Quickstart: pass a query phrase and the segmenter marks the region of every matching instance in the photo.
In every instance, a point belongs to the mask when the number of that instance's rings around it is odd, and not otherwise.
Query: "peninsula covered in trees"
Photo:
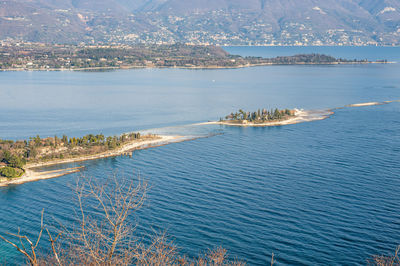
[[[71,161],[89,158],[84,156],[90,156],[103,155],[100,157],[104,157],[118,153],[113,152],[124,147],[136,147],[142,144],[151,144],[152,141],[157,141],[162,140],[162,137],[150,134],[144,136],[139,133],[130,133],[117,136],[109,136],[107,137],[102,134],[95,135],[89,134],[79,138],[73,137],[70,138],[64,135],[60,138],[56,136],[47,138],[40,138],[40,136],[33,137],[28,140],[13,141],[11,140],[0,140],[0,180],[6,178],[11,179],[21,177],[25,172],[25,166],[39,165],[47,162],[62,162],[69,159]]]
[[[128,46],[124,45],[104,46],[53,45],[37,43],[3,43],[0,47],[0,70],[85,70],[131,68],[179,67],[180,68],[234,68],[267,65],[325,64],[360,64],[373,63],[367,60],[356,60],[338,59],[327,55],[317,54],[306,54],[290,56],[281,56],[273,58],[251,57],[244,57],[237,55],[232,55],[228,53],[220,47],[214,46],[187,45],[183,44],[165,45],[148,45]],[[384,59],[375,63],[387,63]]]

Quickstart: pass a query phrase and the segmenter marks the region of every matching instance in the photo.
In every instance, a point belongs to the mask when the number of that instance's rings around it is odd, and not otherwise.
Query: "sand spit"
[[[125,144],[120,148],[114,150],[92,155],[86,155],[73,158],[61,159],[53,160],[46,162],[27,164],[25,168],[29,169],[47,166],[61,164],[77,162],[97,159],[118,156],[127,153],[137,149],[149,148],[160,145],[164,144],[178,141],[182,137],[178,136],[159,136],[155,139],[134,141],[130,143]]]
[[[51,161],[33,164],[29,164],[25,167],[26,171],[22,177],[13,180],[3,179],[0,178],[0,187],[4,186],[20,184],[33,181],[58,177],[69,174],[78,172],[84,167],[76,167],[64,169],[59,169],[51,171],[44,171],[36,170],[34,169],[46,166],[70,163],[117,156],[128,153],[134,150],[144,149],[166,145],[170,143],[175,143],[204,137],[172,136],[159,135],[156,139],[136,141],[129,143],[118,149],[98,154],[84,156],[73,158],[55,160]],[[324,110],[296,110],[294,117],[285,120],[255,124],[256,123],[239,124],[241,123],[212,121],[201,123],[191,124],[191,126],[212,125],[225,125],[230,126],[253,127],[279,126],[323,120],[328,118],[335,113],[333,110],[346,108],[349,107],[359,107],[383,105],[395,102],[400,102],[400,100],[391,100],[393,101],[373,102],[351,104],[341,107]]]
[[[156,139],[135,141],[130,143],[125,144],[124,146],[118,149],[97,154],[65,159],[59,159],[46,162],[27,164],[25,168],[25,173],[22,177],[10,180],[6,179],[0,179],[0,187],[4,186],[20,184],[33,181],[58,177],[69,174],[78,172],[84,167],[76,167],[64,169],[59,169],[51,171],[45,171],[35,170],[38,168],[46,166],[70,163],[97,159],[117,156],[131,152],[134,150],[151,148],[165,145],[171,143],[187,140],[183,137],[179,136],[158,136]]]
[[[387,103],[375,102],[366,102],[368,103],[364,103],[352,104],[344,106],[346,107],[358,107],[371,106],[382,105]]]
[[[63,176],[69,174],[75,173],[80,171],[83,167],[73,167],[75,168],[57,169],[59,170],[47,171],[35,171],[30,169],[26,169],[26,171],[24,175],[20,178],[9,180],[5,179],[4,181],[0,181],[0,187],[11,185],[16,185],[34,181],[53,178]]]
[[[362,103],[352,104],[344,106],[345,108],[348,107],[358,107],[373,106],[382,105],[391,103],[396,102],[400,102],[400,100],[391,100],[393,101],[376,102],[370,102]]]

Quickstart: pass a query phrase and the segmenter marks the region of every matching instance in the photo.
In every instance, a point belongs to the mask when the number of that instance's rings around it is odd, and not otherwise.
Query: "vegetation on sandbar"
[[[240,123],[245,123],[249,122],[254,123],[263,123],[279,121],[285,120],[291,117],[295,116],[295,110],[283,109],[285,110],[281,110],[277,109],[265,110],[267,109],[258,109],[258,111],[252,112],[246,112],[241,109],[237,112],[229,114],[225,118],[225,120],[221,118],[219,122]]]
[[[143,136],[139,133],[131,133],[118,136],[109,136],[107,137],[102,134],[95,135],[89,134],[79,138],[73,137],[70,138],[65,135],[60,138],[56,136],[47,138],[40,138],[40,136],[32,137],[28,140],[20,140],[16,141],[10,140],[0,140],[0,177],[13,178],[20,177],[24,172],[23,166],[27,163],[32,163],[43,162],[56,159],[64,159],[78,157],[84,155],[92,155],[116,149],[121,146],[134,140],[154,138],[155,136],[150,134]]]

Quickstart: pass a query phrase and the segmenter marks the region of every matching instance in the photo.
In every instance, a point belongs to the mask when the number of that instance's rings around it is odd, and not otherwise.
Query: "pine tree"
[[[58,145],[59,140],[56,134],[54,137],[54,146],[57,147]]]

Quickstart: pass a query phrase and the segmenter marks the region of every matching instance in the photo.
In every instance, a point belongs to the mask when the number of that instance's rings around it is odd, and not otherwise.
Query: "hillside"
[[[372,44],[387,45],[400,44],[400,0],[139,0],[135,1],[125,0],[2,0],[0,4],[0,40],[10,39],[39,42],[85,43],[169,43],[180,42],[197,44],[242,45],[255,44],[296,45],[359,45]]]

